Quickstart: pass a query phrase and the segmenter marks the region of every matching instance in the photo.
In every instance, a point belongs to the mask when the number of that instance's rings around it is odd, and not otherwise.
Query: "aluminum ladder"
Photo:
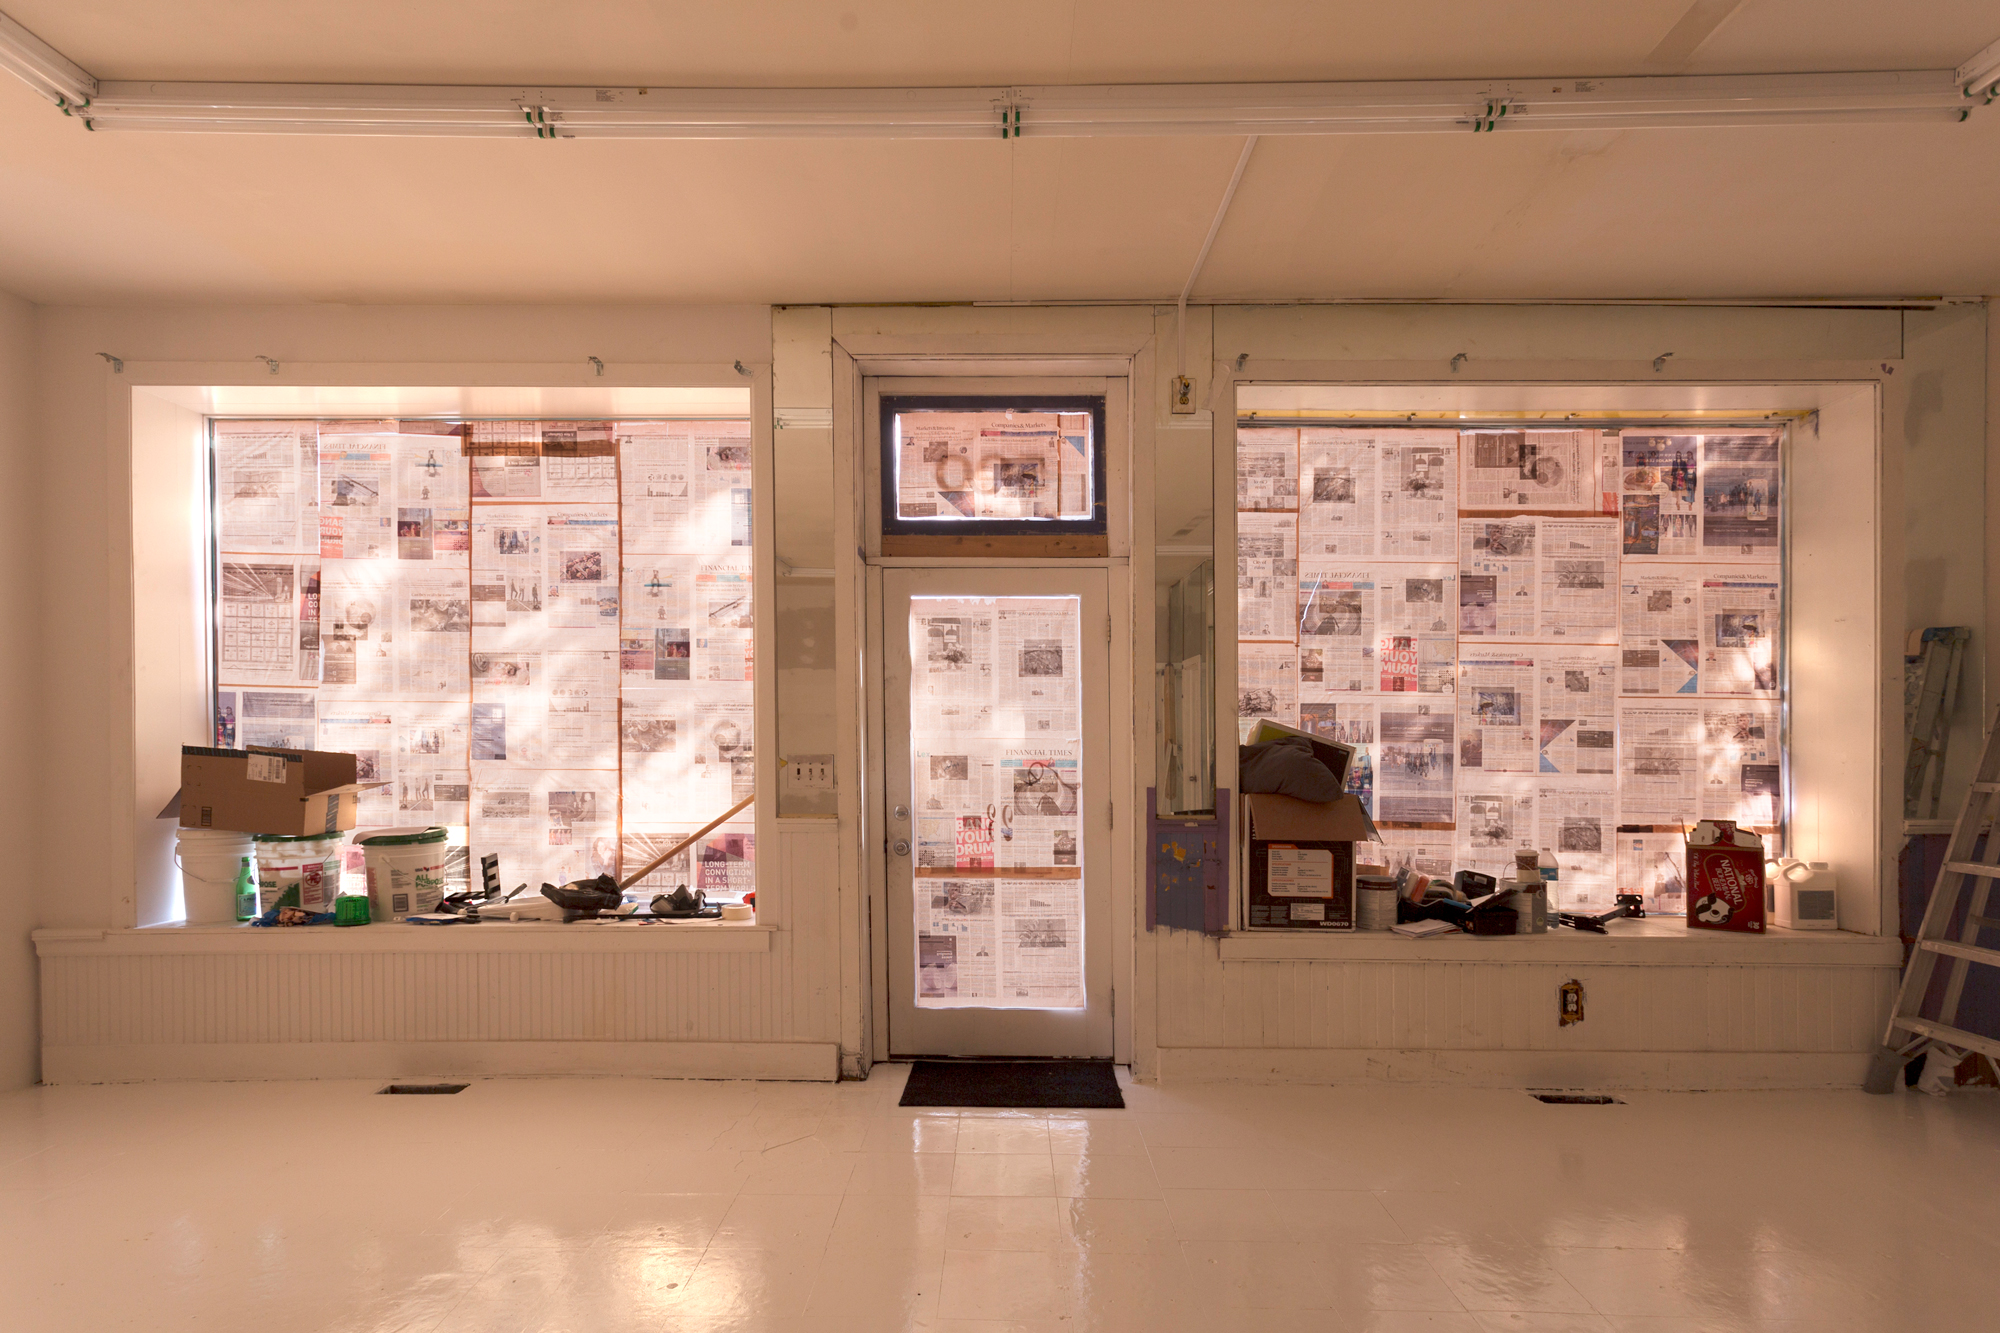
[[[1981,1054],[2000,1073],[2000,1039],[1957,1028],[1957,1012],[1970,966],[2000,967],[2000,949],[1978,945],[1981,928],[2000,930],[2000,916],[1993,916],[1995,880],[2000,880],[2000,831],[1992,828],[2000,813],[2000,742],[2000,710],[1989,723],[1979,765],[1950,838],[1935,890],[1928,903],[1882,1044],[1872,1060],[1865,1086],[1870,1093],[1889,1093],[1903,1064],[1936,1045]],[[1946,960],[1947,979],[1936,1019],[1923,1018],[1920,1013],[1940,960]],[[1975,851],[1982,835],[1992,831],[1983,850]],[[1957,921],[1961,901],[1967,906],[1962,921]]]
[[[1911,631],[1906,660],[1905,690],[1906,760],[1904,811],[1905,819],[1936,819],[1939,810],[1952,717],[1955,711],[1963,658],[1971,632],[1963,627],[1934,627]]]

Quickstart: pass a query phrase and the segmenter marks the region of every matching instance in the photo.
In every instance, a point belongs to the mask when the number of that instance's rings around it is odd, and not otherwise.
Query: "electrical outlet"
[[[1193,414],[1196,410],[1193,385],[1189,377],[1183,375],[1174,377],[1170,399],[1170,409],[1172,414]]]
[[[786,758],[782,772],[784,784],[792,790],[804,791],[832,790],[835,786],[833,775],[833,755],[802,755]]]

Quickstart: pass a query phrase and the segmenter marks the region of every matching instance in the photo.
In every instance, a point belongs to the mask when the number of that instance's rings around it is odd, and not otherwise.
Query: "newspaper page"
[[[968,1004],[989,1008],[999,999],[999,918],[995,898],[1004,885],[996,879],[919,879],[915,883],[917,923],[917,1006],[936,1009]]]
[[[454,827],[467,825],[469,794],[469,712],[462,703],[402,703],[388,706],[393,722],[393,773],[395,800],[394,825],[433,824]]]
[[[536,505],[491,505],[474,509],[472,565],[475,623],[480,631],[504,631],[503,641],[514,642],[559,630],[601,630],[613,635],[619,627],[618,530],[616,511],[610,506],[564,508]]]
[[[615,870],[618,847],[618,775],[616,771],[527,770],[473,763],[470,780],[471,814],[469,837],[476,852],[499,854],[503,884],[529,883],[531,896],[540,884],[562,884]]]
[[[1377,439],[1374,431],[1303,427],[1299,432],[1299,550],[1302,559],[1335,555],[1347,559],[1375,555],[1377,524]]]
[[[393,703],[356,703],[326,700],[319,719],[319,746],[329,751],[351,753],[356,757],[356,781],[365,783],[388,782],[393,785],[361,792],[357,800],[356,829],[396,827],[397,792],[393,784],[396,774],[396,726]]]
[[[663,826],[689,822],[690,832],[754,792],[754,728],[752,696],[744,687],[704,686],[696,688],[624,693],[619,729],[625,812],[628,823]]]
[[[1629,695],[1692,695],[1698,691],[1700,653],[1699,571],[1693,567],[1662,565],[1623,570],[1620,587],[1620,627],[1622,654],[1621,694]]]
[[[551,421],[540,424],[542,499],[565,504],[616,504],[619,499],[617,448],[614,439],[615,423],[608,422]]]
[[[1537,772],[1601,783],[1607,790],[1617,777],[1615,735],[1618,698],[1618,649],[1611,647],[1584,647],[1538,648],[1540,754]]]
[[[617,512],[612,505],[547,510],[544,517],[543,548],[546,558],[544,585],[545,628],[601,631],[614,637],[619,627],[619,542]]]
[[[320,634],[321,564],[316,557],[221,559],[216,610],[217,678],[225,684],[278,685],[317,684],[321,677]]]
[[[321,442],[318,463],[319,551],[322,557],[357,560],[394,559],[398,556],[397,507],[394,491],[395,456],[400,437],[380,435],[325,436]]]
[[[1458,574],[1455,565],[1374,565],[1377,617],[1376,642],[1379,671],[1376,687],[1383,693],[1452,693],[1456,687],[1457,639],[1455,625]]]
[[[988,734],[1071,742],[1081,737],[1080,696],[1081,685],[1080,600],[1074,597],[1009,597],[1000,599],[994,618],[994,730]]]
[[[1618,478],[1622,529],[1622,556],[1636,560],[1663,559],[1693,560],[1701,557],[1698,502],[1699,437],[1627,431],[1621,436]]]
[[[1298,574],[1296,517],[1288,513],[1241,513],[1238,517],[1238,612],[1237,639],[1294,642],[1296,634],[1293,621]]]
[[[913,599],[911,628],[912,716],[922,718],[926,736],[986,736],[994,734],[995,642],[996,607],[992,599]]]
[[[1534,659],[1525,656],[1505,657],[1490,655],[1461,659],[1458,699],[1461,768],[1486,773],[1535,773],[1538,767],[1539,736],[1537,722],[1538,675]]]
[[[1460,523],[1461,545],[1459,560],[1459,634],[1461,638],[1534,638],[1538,629],[1537,594],[1540,584],[1537,556],[1539,520],[1533,517],[1506,519],[1466,519]]]
[[[1458,865],[1507,880],[1512,878],[1516,850],[1536,847],[1536,782],[1532,776],[1470,774],[1459,784],[1455,849]]]
[[[315,691],[224,688],[216,691],[216,744],[222,748],[242,748],[254,746],[295,749],[320,749],[317,740],[317,699]]]
[[[631,556],[622,571],[620,642],[622,679],[629,685],[647,689],[662,682],[696,680],[694,664],[695,614],[697,579],[707,563],[697,556],[661,555]],[[735,571],[734,565],[717,567]]]
[[[998,757],[984,738],[948,737],[941,745],[935,733],[913,739],[912,768],[916,854],[915,863],[920,871],[991,868],[1003,818],[1010,833],[1012,824],[1011,788],[1003,795],[998,785],[1004,777],[1011,784],[1012,774],[1001,775]]]
[[[1479,430],[1460,433],[1461,487],[1460,507],[1467,510],[1508,510],[1551,511],[1596,514],[1600,508],[1598,473],[1600,454],[1595,433],[1587,430]]]
[[[1701,705],[1694,701],[1625,701],[1621,701],[1619,717],[1620,751],[1618,823],[1622,826],[1681,828],[1696,820],[1700,786]]]
[[[1237,688],[1239,739],[1245,739],[1260,721],[1270,719],[1287,726],[1295,726],[1298,708],[1297,649],[1291,644],[1243,643],[1238,646]]]
[[[621,504],[619,513],[626,552],[703,554],[714,556],[740,547],[746,554],[752,543],[752,461],[748,421],[715,421],[626,422],[617,424]]]
[[[1301,560],[1298,593],[1298,680],[1301,693],[1374,692],[1375,686],[1376,588],[1367,568],[1344,567],[1313,560]]]
[[[469,494],[475,500],[538,500],[542,497],[540,423],[531,421],[470,421],[464,447],[469,458]]]
[[[1379,496],[1378,550],[1382,558],[1451,563],[1454,553],[1449,549],[1458,513],[1458,433],[1449,429],[1409,427],[1383,432],[1377,451]]]
[[[1000,914],[1000,1004],[1041,1008],[1081,1008],[1085,1003],[1084,989],[1082,879],[1002,879],[995,882]]]
[[[1237,511],[1242,512],[1292,512],[1299,508],[1299,432],[1297,428],[1248,426],[1237,431]]]
[[[1056,417],[1058,434],[1059,517],[1066,519],[1086,519],[1092,517],[1096,507],[1094,464],[1095,451],[1093,418],[1091,413],[1058,413]]]
[[[1702,647],[1701,688],[1705,694],[1774,697],[1778,695],[1777,651],[1781,586],[1778,569],[1774,568],[1709,573],[1702,581],[1700,598]]]
[[[1057,414],[995,411],[951,412],[910,411],[895,416],[898,518],[974,519],[979,518],[1054,519],[1062,508],[1062,461],[1073,448],[1066,442]]]
[[[1581,785],[1543,778],[1536,795],[1536,847],[1548,849],[1560,868],[1553,905],[1572,911],[1599,912],[1613,907],[1616,881],[1614,844],[1617,837],[1616,794],[1610,785]]]
[[[1622,452],[1619,431],[1608,429],[1599,434],[1600,459],[1599,463],[1600,511],[1603,515],[1615,517],[1620,514]]]
[[[1702,749],[1703,781],[1700,818],[1733,820],[1742,827],[1775,834],[1784,815],[1781,787],[1780,714],[1774,706],[1745,707],[1728,702],[1705,702],[1702,707]]]
[[[1375,700],[1316,702],[1303,697],[1299,707],[1299,729],[1331,741],[1351,746],[1354,750],[1346,786],[1347,793],[1356,795],[1378,824],[1381,818],[1375,799],[1376,778],[1377,704]]]
[[[1454,714],[1450,701],[1422,702],[1407,698],[1379,700],[1379,741],[1374,760],[1375,816],[1382,827],[1439,829],[1449,827],[1454,818]]]
[[[1618,892],[1642,894],[1644,908],[1649,915],[1684,917],[1686,909],[1685,876],[1685,841],[1681,830],[1660,831],[1620,828],[1617,839],[1616,886]]]
[[[320,550],[317,492],[318,428],[313,421],[215,421],[213,425],[217,544],[221,552],[305,554]]]
[[[1776,563],[1779,558],[1781,432],[1702,436],[1700,487],[1702,518],[1702,554],[1705,559]]]
[[[748,682],[754,679],[754,630],[752,586],[748,569],[741,565],[705,561],[696,576],[694,595],[697,614],[693,661],[697,679],[714,682]]]
[[[991,830],[991,863],[1005,869],[1080,869],[1080,842],[1082,837],[1080,744],[1072,743],[1040,747],[1011,745],[1002,750],[996,774],[997,800],[993,802],[995,826]]]
[[[1370,863],[1372,858],[1379,856],[1392,875],[1406,869],[1449,882],[1458,866],[1455,832],[1451,831],[1382,829],[1377,843],[1356,845],[1355,854],[1358,862]]]
[[[1618,591],[1619,587],[1618,522],[1608,519],[1543,519],[1539,536],[1541,561],[1539,617],[1541,638],[1592,643],[1616,643],[1618,632]]]
[[[673,855],[625,890],[624,900],[644,908],[656,896],[683,887],[701,890],[709,903],[739,903],[745,893],[755,889],[755,837],[746,811],[741,824],[734,820]],[[638,827],[628,820],[623,829],[618,866],[610,872],[621,879],[640,870],[694,834],[700,825],[646,824]]]
[[[384,700],[398,695],[398,661],[396,653],[400,624],[405,617],[398,604],[399,570],[390,560],[328,560],[321,561],[320,636],[323,684],[329,694],[349,698]]]
[[[470,575],[465,563],[457,561],[402,572],[397,580],[394,667],[395,692],[402,697],[444,698],[465,696],[469,688],[468,664],[472,624]]]

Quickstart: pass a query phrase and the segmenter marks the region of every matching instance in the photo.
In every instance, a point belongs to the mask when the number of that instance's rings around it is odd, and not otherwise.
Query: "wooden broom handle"
[[[746,798],[693,834],[684,839],[639,870],[620,881],[618,886],[621,891],[627,889],[692,844],[751,805],[755,795]]]

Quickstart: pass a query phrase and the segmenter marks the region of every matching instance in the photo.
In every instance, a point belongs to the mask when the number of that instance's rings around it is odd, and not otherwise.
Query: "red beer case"
[[[1765,928],[1764,855],[1761,837],[1725,820],[1704,820],[1697,824],[1686,840],[1688,883],[1686,920],[1689,928],[1761,933]]]

